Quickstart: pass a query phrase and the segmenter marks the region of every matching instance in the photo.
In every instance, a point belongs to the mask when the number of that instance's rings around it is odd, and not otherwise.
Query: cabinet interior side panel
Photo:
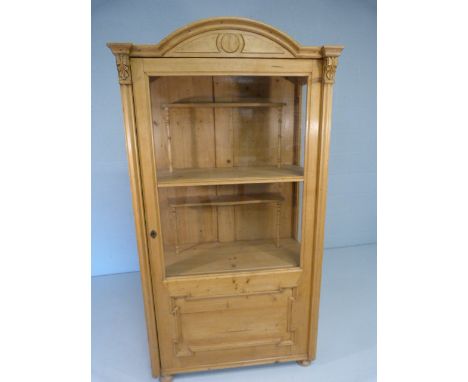
[[[214,123],[212,108],[202,108],[200,109],[171,109],[169,115],[170,129],[172,137],[172,160],[174,168],[210,168],[215,167]],[[168,139],[165,121],[165,112],[161,106],[170,103],[190,100],[194,102],[207,101],[212,101],[212,76],[169,76],[167,77],[157,77],[152,79],[150,86],[151,93],[155,152],[157,170],[169,170],[168,147]]]
[[[216,191],[215,187],[186,187],[182,188],[163,188],[159,190],[160,210],[163,233],[164,246],[174,248],[176,241],[176,228],[179,244],[194,244],[204,242],[212,242],[217,241],[218,234],[217,231],[217,219],[216,210],[210,207],[196,208],[177,208],[177,217],[169,206],[168,199],[196,196],[210,197],[216,195]]]

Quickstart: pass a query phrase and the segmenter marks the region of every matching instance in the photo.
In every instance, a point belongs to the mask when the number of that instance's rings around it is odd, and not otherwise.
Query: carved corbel
[[[119,81],[119,83],[125,85],[132,84],[131,70],[130,65],[130,58],[129,56],[132,44],[119,44],[109,43],[108,46],[110,48],[116,59],[116,63]]]
[[[335,81],[335,76],[338,63],[338,58],[343,48],[340,46],[322,46],[323,68],[323,83],[333,84]]]
[[[323,60],[323,79],[324,83],[329,83],[333,84],[335,81],[335,76],[338,63],[338,58],[336,57],[325,57]]]

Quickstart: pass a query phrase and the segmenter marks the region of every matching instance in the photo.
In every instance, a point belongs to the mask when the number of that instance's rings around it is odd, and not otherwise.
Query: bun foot
[[[159,382],[172,382],[173,380],[173,376],[167,375],[169,376],[160,376],[159,380],[161,381]]]
[[[301,367],[306,367],[310,365],[311,365],[312,361],[310,360],[299,360],[301,361],[296,361],[298,365],[303,366]]]

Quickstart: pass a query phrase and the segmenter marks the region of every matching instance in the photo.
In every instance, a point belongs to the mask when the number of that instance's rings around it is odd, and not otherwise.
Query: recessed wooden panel
[[[254,56],[287,58],[293,56],[289,51],[279,44],[259,34],[245,31],[241,32],[237,30],[227,29],[220,31],[211,31],[186,39],[165,54],[166,56],[175,57],[196,57],[201,55],[209,57],[249,57]]]
[[[202,297],[181,297],[172,299],[172,310],[175,322],[176,331],[174,341],[174,350],[176,357],[189,357],[208,352],[221,352],[228,350],[262,346],[287,347],[284,352],[289,354],[294,343],[293,314],[293,306],[295,299],[294,288],[268,291],[236,296]]]

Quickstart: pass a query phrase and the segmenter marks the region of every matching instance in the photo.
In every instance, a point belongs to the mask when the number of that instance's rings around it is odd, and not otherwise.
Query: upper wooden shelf
[[[302,167],[291,165],[283,165],[279,167],[272,166],[240,167],[210,168],[186,169],[174,169],[173,172],[167,171],[158,171],[158,187],[179,187],[213,185],[248,184],[259,183],[299,182],[304,180],[304,171]]]
[[[280,102],[273,102],[251,101],[237,101],[235,102],[180,102],[164,104],[163,103],[162,108],[204,108],[208,107],[231,108],[239,108],[243,107],[254,108],[280,107],[286,105],[286,103]]]
[[[262,194],[229,195],[222,195],[210,197],[199,197],[173,198],[168,200],[170,207],[192,207],[215,206],[230,206],[235,205],[258,204],[280,203],[285,199],[278,193],[264,193]]]

